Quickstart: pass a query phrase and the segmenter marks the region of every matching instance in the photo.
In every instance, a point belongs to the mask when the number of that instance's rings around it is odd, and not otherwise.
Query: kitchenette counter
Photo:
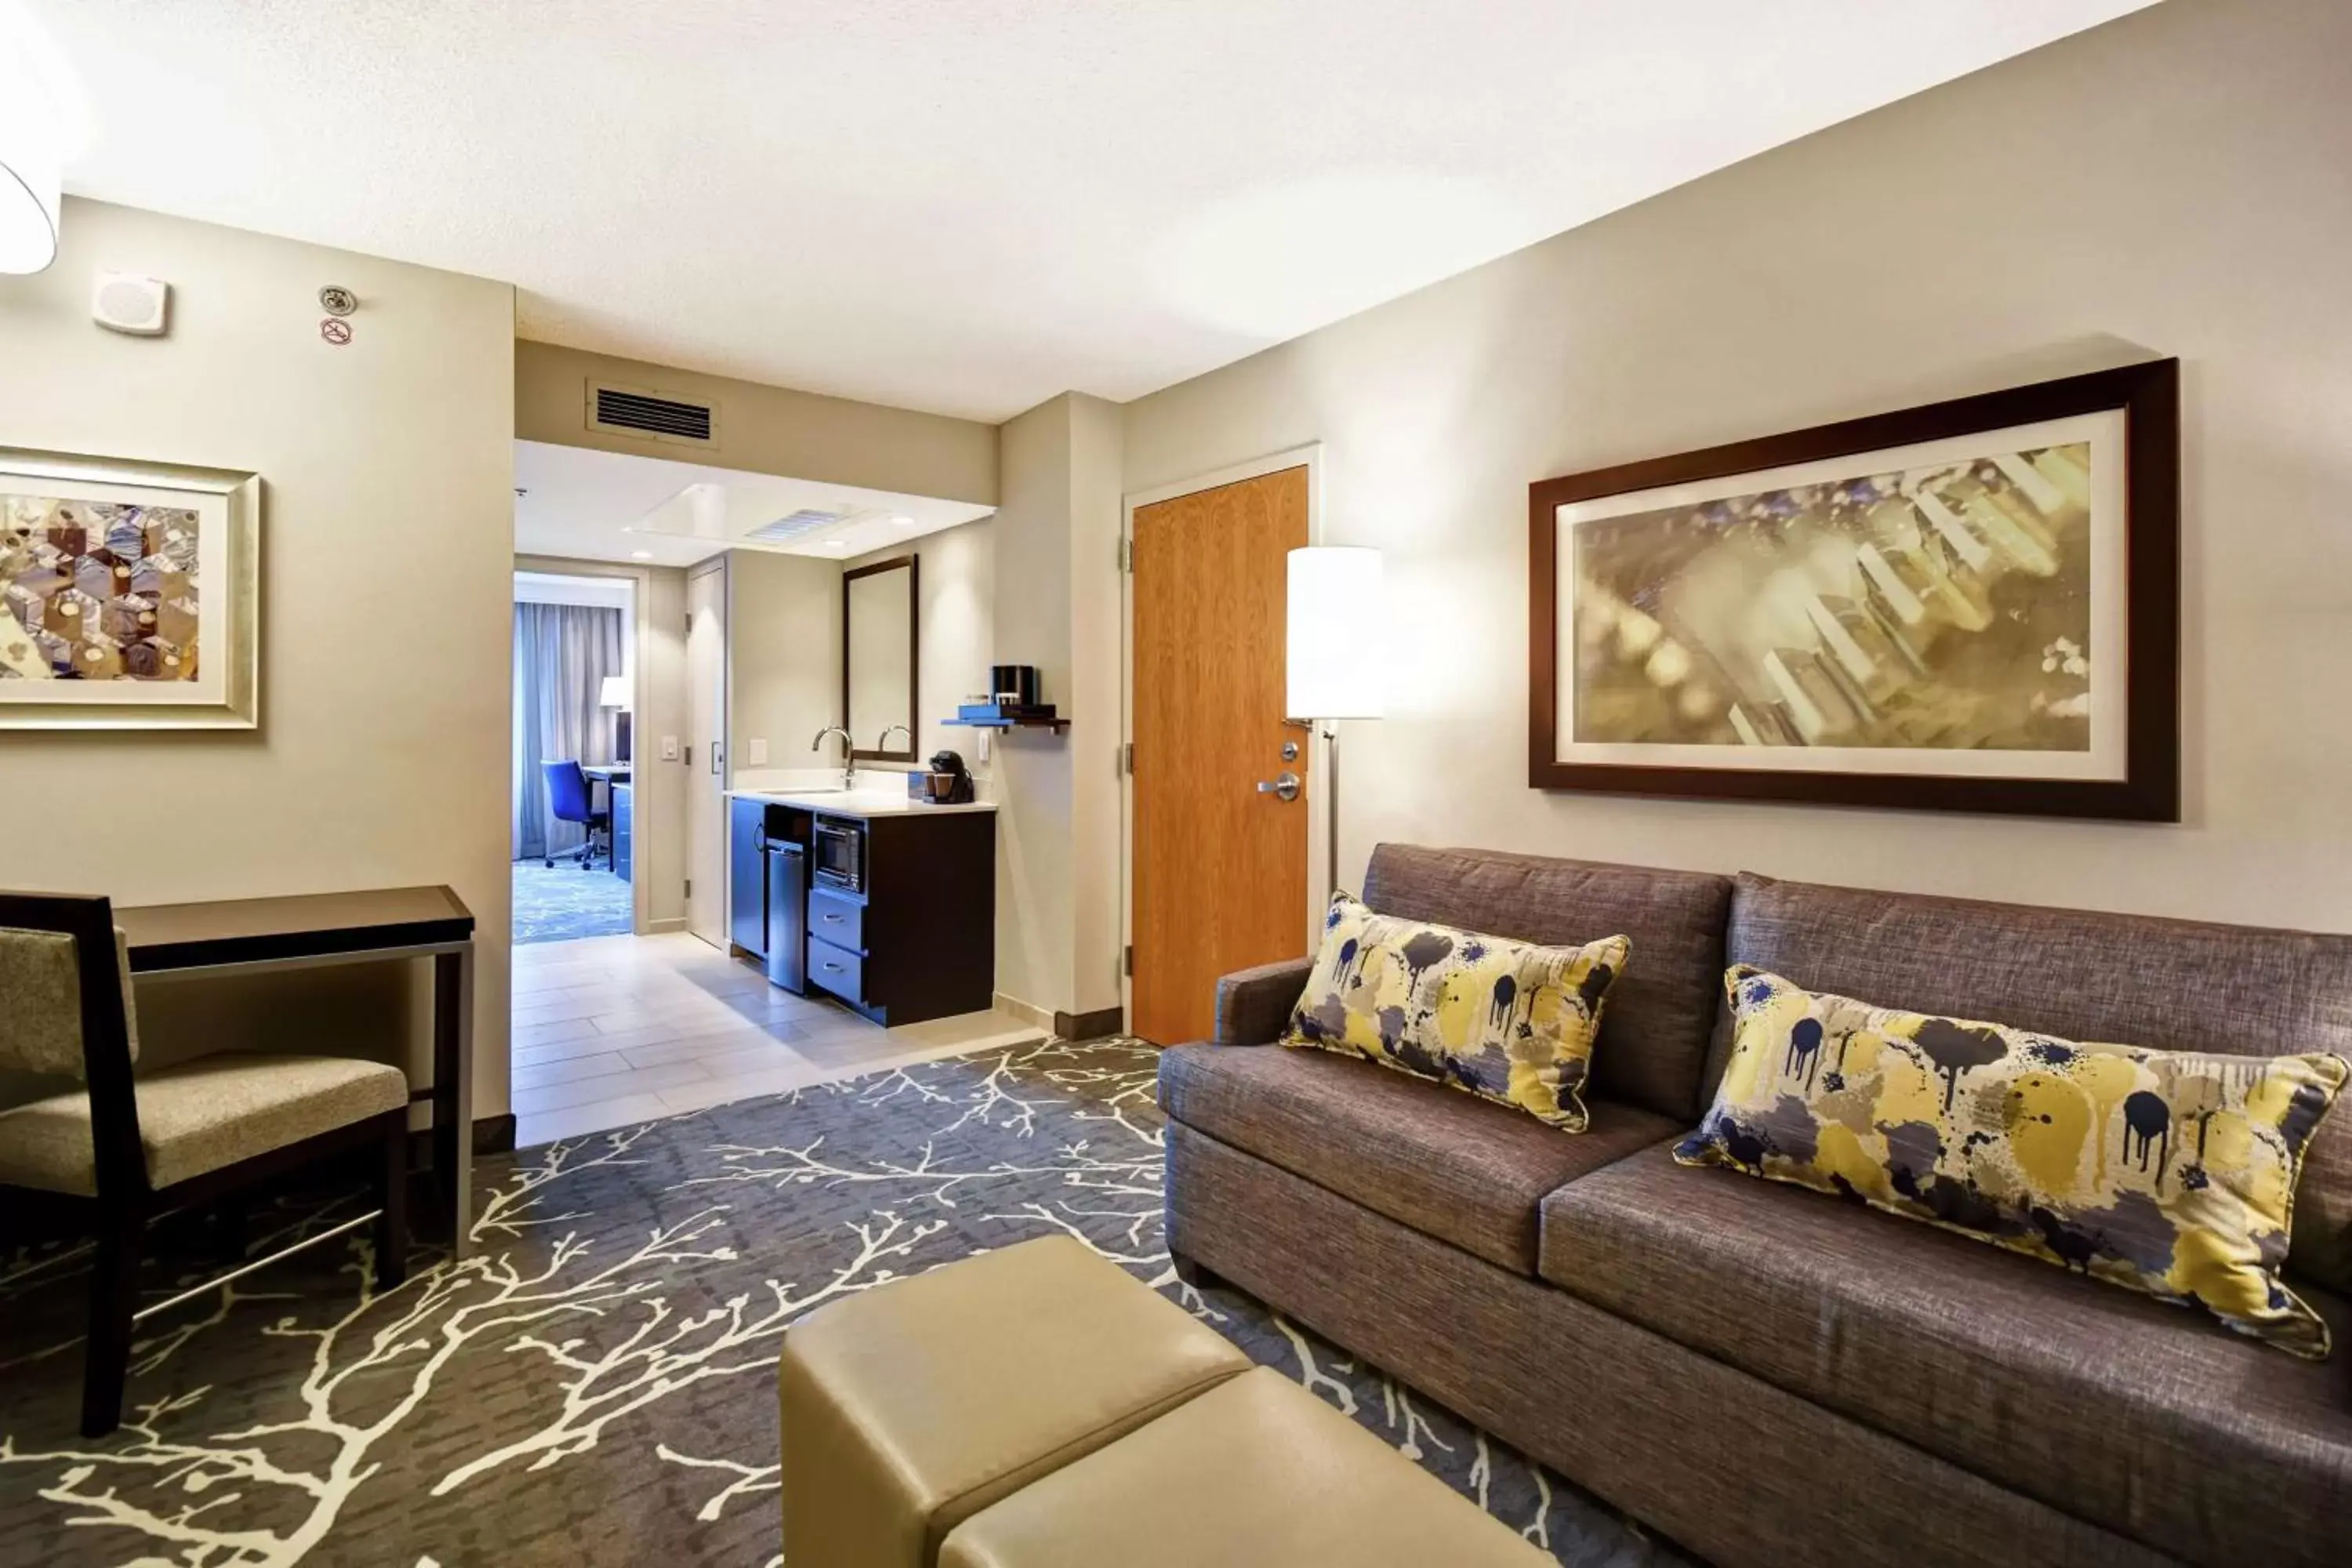
[[[935,804],[881,790],[761,789],[735,789],[725,792],[730,798],[748,799],[828,815],[869,820],[877,817],[921,816],[993,812],[997,809],[993,802],[983,801],[952,804]]]

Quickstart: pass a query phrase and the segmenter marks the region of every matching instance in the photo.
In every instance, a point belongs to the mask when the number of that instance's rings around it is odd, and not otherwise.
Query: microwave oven
[[[866,836],[864,825],[854,820],[820,816],[814,820],[811,859],[813,879],[817,884],[845,892],[863,893],[865,881]]]

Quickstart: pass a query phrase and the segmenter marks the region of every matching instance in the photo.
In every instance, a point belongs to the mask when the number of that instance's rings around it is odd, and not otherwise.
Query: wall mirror
[[[844,710],[857,760],[913,763],[919,700],[918,558],[908,554],[844,572]]]

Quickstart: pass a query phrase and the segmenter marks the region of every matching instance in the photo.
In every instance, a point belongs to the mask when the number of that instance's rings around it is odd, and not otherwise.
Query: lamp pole
[[[1325,742],[1323,795],[1326,815],[1328,892],[1340,890],[1339,820],[1339,720],[1381,717],[1384,700],[1377,638],[1386,624],[1382,605],[1382,559],[1379,550],[1349,546],[1312,546],[1290,551],[1287,560],[1286,712],[1307,722],[1308,729]]]

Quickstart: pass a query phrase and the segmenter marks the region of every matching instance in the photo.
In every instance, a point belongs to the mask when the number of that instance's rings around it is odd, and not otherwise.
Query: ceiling
[[[992,506],[743,472],[634,455],[530,441],[516,442],[515,547],[518,554],[679,566],[693,564],[730,547],[845,560],[990,515]],[[841,522],[817,524],[786,543],[768,544],[746,537],[753,531],[805,510],[843,515]]]
[[[887,404],[998,420],[1068,389],[1127,401],[1867,110],[2148,4],[2148,0],[381,0],[341,6],[310,0],[25,0],[56,34],[92,106],[89,148],[67,168],[70,192],[514,281],[522,336]]]

